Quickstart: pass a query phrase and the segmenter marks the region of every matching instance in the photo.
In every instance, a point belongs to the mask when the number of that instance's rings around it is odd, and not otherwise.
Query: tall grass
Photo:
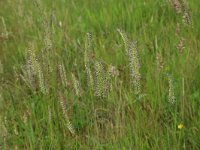
[[[87,0],[71,1],[62,1],[36,0],[32,2],[23,0],[18,1],[4,0],[0,2],[0,15],[1,19],[0,28],[0,117],[0,149],[200,149],[200,111],[199,104],[200,92],[199,88],[200,82],[199,78],[200,68],[199,38],[200,26],[198,19],[200,4],[198,0],[188,2],[181,0],[158,1],[148,0],[127,0],[113,0],[91,1]]]

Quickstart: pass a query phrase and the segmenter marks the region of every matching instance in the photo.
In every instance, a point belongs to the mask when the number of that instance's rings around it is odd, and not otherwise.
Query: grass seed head
[[[67,111],[66,103],[64,98],[60,92],[60,99],[59,99],[61,107],[62,107],[62,111],[64,116],[67,123],[67,126],[72,135],[76,134],[75,133],[75,130],[69,119]]]
[[[81,90],[80,83],[76,78],[74,74],[72,72],[71,76],[72,74],[72,79],[75,91],[75,92],[77,96],[81,96]]]
[[[128,50],[129,56],[129,65],[131,77],[132,82],[134,86],[135,94],[138,95],[141,93],[141,89],[140,80],[141,79],[140,68],[139,56],[138,51],[134,43],[130,43],[129,48],[129,52]]]
[[[64,88],[65,87],[67,86],[67,81],[66,72],[64,66],[61,64],[60,64],[58,69],[59,71],[59,75],[61,82]]]
[[[157,53],[156,56],[156,60],[157,70],[159,71],[163,69],[164,65],[163,59],[161,54],[159,53]]]
[[[185,45],[184,47],[185,44],[184,45],[185,40],[185,39],[181,37],[177,46],[178,51],[179,53],[183,53],[183,50],[185,49]]]
[[[87,79],[87,83],[89,88],[93,90],[94,84],[93,77],[91,72],[90,65],[91,61],[88,55],[89,52],[91,52],[92,46],[92,37],[91,33],[87,33],[86,44],[84,55],[85,71],[86,69]]]
[[[169,86],[168,99],[170,103],[174,104],[176,99],[175,96],[175,91],[172,77],[173,76],[169,75],[168,80]]]
[[[95,86],[95,96],[100,97],[104,96],[103,95],[104,89],[104,79],[105,81],[104,74],[104,68],[101,62],[96,61],[95,64],[95,82],[94,80]]]
[[[128,55],[128,49],[130,42],[126,34],[123,30],[119,29],[117,29],[117,30],[121,36],[123,40],[125,46],[125,50]]]

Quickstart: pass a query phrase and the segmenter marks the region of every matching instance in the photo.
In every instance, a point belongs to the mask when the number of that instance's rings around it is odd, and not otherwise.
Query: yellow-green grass
[[[200,25],[199,17],[200,0],[194,0],[184,3],[190,14],[191,24],[183,24],[183,13],[178,14],[171,4],[165,0],[69,0],[60,0],[56,1],[46,0],[15,0],[0,0],[0,58],[1,62],[0,69],[0,149],[120,149],[137,149],[141,150],[152,149],[174,150],[183,149],[200,149],[200,53]],[[130,56],[127,52],[126,45],[119,33],[119,29],[125,33],[130,42],[136,43],[140,68],[134,69],[141,77],[135,79],[130,76],[131,69],[136,67],[136,55]],[[136,92],[135,85],[140,85],[140,93]],[[129,67],[132,60],[135,67]],[[28,71],[27,66],[33,68]]]

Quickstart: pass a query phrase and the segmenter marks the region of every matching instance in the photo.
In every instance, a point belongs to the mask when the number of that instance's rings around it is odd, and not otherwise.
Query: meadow
[[[200,20],[200,0],[83,0],[0,0],[0,150],[7,150],[39,150],[94,150],[188,150],[200,150],[200,144]]]

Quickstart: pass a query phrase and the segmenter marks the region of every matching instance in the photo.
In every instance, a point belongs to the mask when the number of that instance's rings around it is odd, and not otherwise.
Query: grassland
[[[50,149],[54,150],[65,149],[81,149],[142,150],[200,150],[200,27],[200,0],[183,1],[173,0],[169,1],[163,0],[61,0],[54,1],[48,0],[0,0],[0,7],[0,104],[0,149]]]

